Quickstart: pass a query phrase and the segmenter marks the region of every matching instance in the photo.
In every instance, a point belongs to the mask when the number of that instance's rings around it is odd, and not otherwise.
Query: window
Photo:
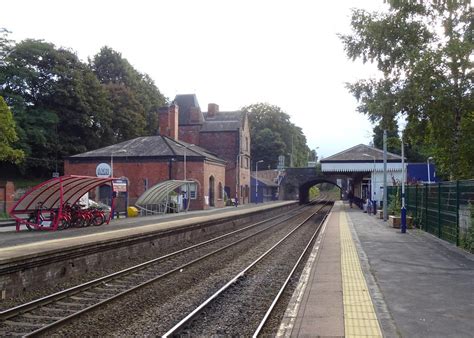
[[[223,191],[222,184],[223,183],[219,182],[218,187],[218,198],[221,199],[223,198]]]
[[[197,195],[197,185],[196,183],[193,183],[189,184],[189,194],[186,195],[188,195],[190,199],[196,199]],[[187,192],[187,185],[183,185],[181,188],[181,191]]]
[[[144,191],[148,190],[148,178],[146,178],[143,180],[144,186]]]

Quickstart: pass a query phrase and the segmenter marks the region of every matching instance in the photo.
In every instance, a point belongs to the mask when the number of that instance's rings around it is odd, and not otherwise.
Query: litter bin
[[[127,209],[127,213],[128,217],[137,217],[138,215],[138,209],[136,207],[130,206]]]

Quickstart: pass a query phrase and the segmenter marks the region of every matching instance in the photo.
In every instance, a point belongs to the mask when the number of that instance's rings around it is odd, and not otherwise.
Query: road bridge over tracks
[[[369,199],[373,201],[383,201],[383,180],[384,166],[383,151],[367,145],[360,144],[331,156],[320,161],[321,167],[290,168],[285,169],[285,174],[280,186],[280,199],[287,200],[299,199],[300,203],[304,203],[308,201],[309,189],[313,186],[319,183],[330,183],[339,187],[344,193],[350,190],[353,192],[355,200],[362,201]],[[396,181],[401,181],[402,173],[402,167],[401,158],[398,154],[387,153],[387,183],[389,187]]]
[[[325,183],[329,183],[334,185],[341,189],[342,193],[347,190],[347,183],[348,179],[354,179],[354,173],[328,172],[322,172],[318,167],[306,167],[302,168],[285,168],[285,175],[280,184],[279,198],[282,200],[299,200],[301,204],[309,201],[309,189],[316,184]]]

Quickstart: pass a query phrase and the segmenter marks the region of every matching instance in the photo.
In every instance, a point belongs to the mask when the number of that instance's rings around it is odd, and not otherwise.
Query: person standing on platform
[[[352,207],[354,195],[351,189],[350,191],[349,189],[348,196],[350,207],[351,209]]]

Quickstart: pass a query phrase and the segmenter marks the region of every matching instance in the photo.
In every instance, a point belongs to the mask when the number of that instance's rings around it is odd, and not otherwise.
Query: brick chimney
[[[178,140],[178,114],[179,108],[177,104],[173,104],[168,107],[163,107],[159,109],[159,134],[165,136]]]
[[[217,104],[213,103],[209,103],[208,106],[208,110],[207,117],[215,117],[216,114],[219,113],[219,106]]]

